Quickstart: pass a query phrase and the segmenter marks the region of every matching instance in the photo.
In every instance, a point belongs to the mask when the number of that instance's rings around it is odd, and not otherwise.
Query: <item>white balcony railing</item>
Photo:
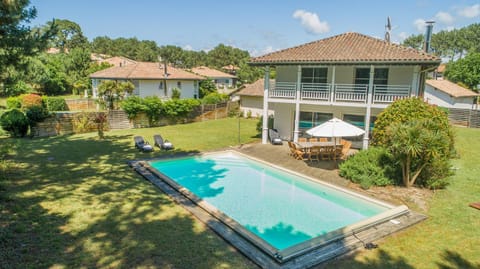
[[[367,103],[368,93],[368,84],[338,84],[316,83],[301,83],[300,96],[301,100],[316,101],[324,101],[342,102]],[[408,85],[374,85],[372,96],[372,103],[380,104],[385,103],[391,103],[397,100],[407,98],[411,95],[411,87]],[[269,94],[270,98],[296,99],[296,82],[277,82],[270,85]]]
[[[367,95],[368,85],[358,84],[336,84],[334,88],[335,88],[334,95],[334,101],[336,102],[340,101],[341,102],[366,102],[367,100]]]
[[[269,92],[269,97],[280,98],[295,98],[296,94],[296,83],[284,82],[277,82],[272,85],[271,86]]]
[[[315,100],[328,101],[330,100],[331,90],[331,86],[330,84],[318,83],[302,83],[301,88],[301,99],[304,100]]]
[[[374,103],[391,103],[395,101],[396,100],[408,98],[410,95],[410,91],[411,87],[408,85],[374,85],[373,102]]]

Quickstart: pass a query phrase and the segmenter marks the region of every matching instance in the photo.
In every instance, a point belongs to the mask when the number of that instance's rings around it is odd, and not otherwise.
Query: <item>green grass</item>
[[[159,133],[176,144],[177,152],[205,151],[223,148],[238,144],[238,119],[225,119],[216,121],[163,127],[107,132],[106,140],[98,140],[95,133],[39,139],[22,139],[16,140],[0,138],[0,147],[6,147],[8,143],[16,143],[14,152],[9,152],[8,167],[4,160],[0,165],[0,268],[132,268],[256,268],[253,264],[185,210],[130,169],[126,164],[127,160],[158,156],[162,152],[142,153],[133,148],[133,135],[142,135],[151,141],[152,134]],[[460,158],[453,161],[457,170],[450,186],[445,190],[437,191],[429,202],[428,220],[378,242],[379,249],[362,251],[352,256],[327,264],[328,268],[464,268],[471,269],[480,267],[480,231],[480,211],[467,206],[469,202],[480,201],[480,183],[478,179],[480,154],[479,129],[457,129],[457,147]],[[254,120],[241,120],[241,143],[257,140]]]

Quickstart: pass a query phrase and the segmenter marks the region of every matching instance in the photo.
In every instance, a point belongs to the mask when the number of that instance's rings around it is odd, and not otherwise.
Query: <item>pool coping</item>
[[[136,171],[153,184],[172,197],[176,202],[180,204],[253,261],[264,268],[306,268],[323,262],[335,257],[349,252],[368,243],[410,226],[425,219],[425,216],[411,211],[405,206],[395,206],[353,191],[286,169],[235,150],[223,150],[219,151],[166,157],[152,158],[141,160],[129,161],[128,164]],[[291,174],[299,176],[334,189],[372,202],[391,209],[351,225],[346,226],[319,237],[314,238],[280,251],[272,246],[214,207],[154,168],[150,166],[148,162],[158,160],[186,158],[190,157],[230,152],[275,168]],[[383,231],[378,230],[383,227]]]

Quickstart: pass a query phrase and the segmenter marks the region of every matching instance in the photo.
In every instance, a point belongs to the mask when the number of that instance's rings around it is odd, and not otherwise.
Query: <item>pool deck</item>
[[[406,214],[397,217],[392,221],[388,221],[374,225],[352,234],[347,234],[344,238],[327,243],[305,254],[281,263],[265,253],[239,234],[190,200],[148,170],[141,161],[132,161],[128,163],[146,179],[171,197],[214,231],[262,268],[284,269],[291,268],[310,268],[340,256],[350,253],[384,237],[409,227],[425,219],[426,216],[410,211]],[[338,176],[337,165],[334,161],[320,161],[312,162],[297,160],[288,155],[289,150],[286,145],[275,146],[268,144],[264,145],[256,143],[230,149],[253,157],[319,180],[342,187],[348,187],[349,181]]]

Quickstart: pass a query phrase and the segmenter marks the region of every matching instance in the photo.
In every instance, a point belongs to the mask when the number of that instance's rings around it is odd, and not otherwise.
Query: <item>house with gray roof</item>
[[[265,83],[263,93],[263,118],[267,117],[269,109],[273,108],[275,117],[274,125],[283,139],[297,141],[299,137],[304,136],[306,130],[336,116],[337,117],[365,129],[365,136],[357,138],[364,149],[368,146],[370,130],[378,114],[395,100],[415,96],[423,96],[426,74],[434,70],[442,60],[434,55],[357,33],[349,32],[253,58],[249,64],[265,68],[265,81],[270,81],[270,69],[275,69],[276,77],[274,83]],[[268,127],[264,123],[261,142],[267,143]]]

